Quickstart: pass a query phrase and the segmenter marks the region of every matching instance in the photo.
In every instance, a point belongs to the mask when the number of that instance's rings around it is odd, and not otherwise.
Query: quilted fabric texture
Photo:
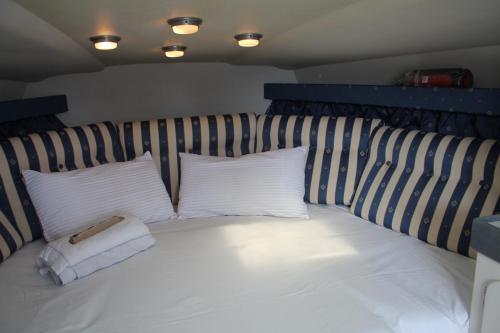
[[[381,127],[374,132],[370,148],[370,157],[362,176],[350,210],[356,215],[386,227],[418,238],[431,244],[468,256],[474,256],[474,251],[469,247],[472,221],[475,217],[493,214],[499,210],[500,178],[500,142],[493,140],[484,140],[468,137],[464,138],[417,131]]]
[[[327,204],[339,204],[350,205],[353,195],[367,159],[370,134],[381,122],[378,118],[373,120],[360,118],[317,116],[260,116],[257,125],[257,153],[272,150],[301,146],[309,146],[309,151],[305,171],[305,201],[312,203]]]

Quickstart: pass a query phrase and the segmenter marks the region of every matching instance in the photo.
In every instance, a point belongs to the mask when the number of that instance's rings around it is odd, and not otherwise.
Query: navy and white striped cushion
[[[15,228],[2,211],[0,211],[0,263],[3,261],[24,244],[21,237]]]
[[[112,123],[107,122],[92,125],[61,129],[61,130],[10,138],[0,143],[0,209],[12,223],[22,237],[24,244],[42,236],[40,224],[34,208],[22,179],[21,170],[34,170],[44,172],[55,172],[90,167],[109,162],[122,161],[123,155],[116,129]]]
[[[260,116],[257,125],[257,153],[272,150],[301,146],[309,146],[309,153],[307,158],[305,184],[305,200],[310,203],[329,204],[339,204],[350,205],[354,193],[366,161],[369,142],[371,132],[382,122],[377,119],[372,119],[320,116]]]
[[[472,138],[462,138],[451,136],[385,127],[381,127],[374,132],[370,148],[370,156],[354,198],[351,210],[354,214],[383,226],[418,238],[431,244],[468,256],[475,256],[469,246],[472,220],[479,216],[490,215],[499,210],[500,176],[500,142],[493,140],[484,140]]]
[[[180,165],[179,152],[183,152],[214,156],[239,156],[254,152],[256,117],[253,113],[243,114],[199,116],[180,118],[171,118],[142,121],[127,122],[119,124],[120,139],[124,148],[127,161],[150,150],[173,203],[177,203],[178,199],[180,172]]]

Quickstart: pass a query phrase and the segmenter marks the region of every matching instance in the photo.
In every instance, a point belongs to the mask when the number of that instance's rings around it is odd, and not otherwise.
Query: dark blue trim
[[[66,112],[68,111],[67,100],[65,95],[58,95],[54,96],[51,96],[27,99],[7,101],[0,102],[0,123],[12,121],[16,121],[22,119],[38,117]]]
[[[391,86],[357,85],[315,84],[279,84],[269,83],[264,85],[264,98],[272,100],[281,100],[352,104],[369,105],[443,111],[450,112],[460,112],[485,115],[500,115],[500,89],[480,89],[411,87]]]

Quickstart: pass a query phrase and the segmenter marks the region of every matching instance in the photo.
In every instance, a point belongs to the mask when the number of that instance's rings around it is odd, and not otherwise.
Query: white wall
[[[150,64],[115,66],[109,67],[100,72],[67,75],[52,77],[40,82],[28,83],[24,98],[61,94],[67,95],[70,112],[59,115],[60,119],[66,124],[70,126],[98,121],[109,120],[117,122],[128,120],[144,120],[161,117],[168,117],[204,114],[248,112],[264,113],[269,103],[263,96],[263,84],[269,82],[296,83],[294,72],[265,66],[236,66],[220,63],[181,63],[177,64]]]
[[[469,69],[473,72],[475,81],[474,86],[480,88],[500,88],[500,45],[492,46],[412,55],[368,60],[304,68],[295,71],[298,83],[323,83],[346,84],[391,84],[401,75],[407,71],[414,69],[443,68],[460,67]]]
[[[70,112],[58,116],[69,126],[105,120],[118,122],[126,120],[141,120],[154,118],[206,114],[244,112],[264,113],[269,103],[263,96],[263,83],[336,83],[359,84],[391,84],[404,72],[416,68],[465,67],[471,69],[475,76],[475,87],[500,88],[500,45],[494,46],[369,60],[304,68],[295,71],[283,70],[266,66],[234,66],[223,63],[194,63],[129,65],[108,67],[100,72],[65,75],[49,78],[43,81],[26,84],[25,98],[61,94],[67,95]],[[24,88],[24,83],[8,81],[0,81],[0,99],[19,98]]]
[[[0,101],[19,99],[23,98],[26,86],[26,83],[24,82],[5,80],[0,80]]]

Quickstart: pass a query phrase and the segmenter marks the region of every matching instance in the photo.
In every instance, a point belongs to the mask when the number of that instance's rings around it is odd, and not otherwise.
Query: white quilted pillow
[[[89,168],[65,172],[45,173],[29,170],[22,171],[28,191],[41,223],[45,239],[51,241],[80,230],[96,222],[100,219],[116,214],[132,214],[147,223],[169,219],[176,216],[168,194],[149,152],[133,161],[112,163]]]
[[[308,150],[306,146],[294,148],[247,155],[235,158],[203,156],[191,154],[180,153],[181,161],[181,178],[178,211],[179,218],[189,218],[225,215],[264,215],[308,218],[307,207],[303,200],[305,191],[304,182],[305,175],[304,170]]]

